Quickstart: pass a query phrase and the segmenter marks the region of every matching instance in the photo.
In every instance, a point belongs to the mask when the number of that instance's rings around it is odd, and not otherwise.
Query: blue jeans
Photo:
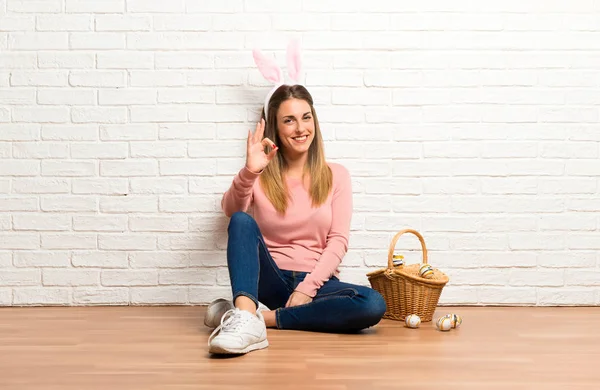
[[[284,329],[329,332],[354,332],[376,325],[381,319],[386,309],[386,304],[382,296],[372,288],[341,282],[335,275],[319,289],[312,302],[298,306],[285,308],[285,304],[297,285],[303,280],[307,273],[290,270],[280,270],[271,256],[256,221],[249,215],[243,212],[237,212],[231,217],[228,229],[227,261],[234,301],[239,296],[246,296],[258,304],[258,300],[276,312],[277,328]]]

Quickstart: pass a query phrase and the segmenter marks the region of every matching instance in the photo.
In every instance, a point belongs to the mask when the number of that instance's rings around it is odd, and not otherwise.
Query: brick
[[[596,304],[595,289],[576,287],[554,287],[550,288],[544,287],[537,288],[538,305],[560,306],[565,305],[569,306],[588,305],[592,305]]]
[[[157,270],[102,270],[101,281],[103,286],[153,286],[157,285],[159,279]]]
[[[130,83],[132,87],[158,87],[162,86],[164,87],[185,86],[186,76],[184,72],[171,70],[155,70],[151,71],[137,70],[129,71],[130,75]]]
[[[114,215],[102,216],[94,215],[96,216],[73,216],[73,231],[83,231],[100,232],[104,231],[113,232],[123,232],[127,230],[127,216]]]
[[[34,143],[24,142],[20,142],[13,145],[13,157],[20,159],[42,159],[65,158],[69,157],[69,146],[66,144],[46,142],[38,142]]]
[[[214,91],[208,89],[198,88],[169,88],[167,89],[159,89],[158,94],[158,102],[167,104],[174,103],[196,103],[207,104],[214,103],[215,101]]]
[[[156,238],[154,235],[132,234],[127,234],[120,233],[116,234],[98,234],[98,248],[104,250],[152,250],[156,249]]]
[[[193,160],[160,160],[160,174],[166,176],[205,176],[214,175],[216,172],[216,161],[213,159],[197,159]]]
[[[41,200],[41,210],[48,212],[97,212],[97,200],[91,196],[68,196],[62,195],[60,196],[44,196]]]
[[[158,211],[158,199],[154,196],[143,196],[131,195],[133,196],[107,197],[100,199],[100,211],[104,213],[123,213],[146,212],[154,212]]]
[[[13,90],[0,91],[0,104],[11,105],[30,105],[36,102],[35,94],[35,90],[31,89],[15,89]]]
[[[572,268],[592,268],[596,263],[596,259],[595,252],[591,251],[578,251],[571,250],[567,251],[554,251],[548,252],[544,251],[537,253],[537,263],[539,267]]]
[[[8,49],[18,51],[22,50],[26,51],[49,50],[69,50],[68,32],[14,32],[9,35],[8,44]]]
[[[14,230],[52,231],[66,231],[71,229],[71,219],[69,216],[60,214],[53,214],[46,213],[42,214],[13,214],[13,225]]]
[[[150,107],[142,106],[131,106],[130,108],[131,122],[141,122],[145,123],[152,122],[186,122],[188,117],[188,111],[186,107],[171,105],[163,105],[159,106]]]
[[[67,124],[65,125],[43,125],[41,131],[43,141],[44,140],[78,141],[93,141],[98,139],[98,125],[79,124],[77,125]]]
[[[197,178],[189,178],[189,192],[192,194],[198,193],[199,194],[217,194],[221,195],[231,186],[233,178],[228,177],[201,177]]]
[[[211,54],[190,52],[155,52],[155,65],[156,69],[189,69],[208,68],[212,68],[213,64],[213,58]]]
[[[76,158],[115,159],[124,159],[128,157],[128,144],[123,142],[105,142],[101,143],[77,143],[71,145],[71,157]]]
[[[94,176],[97,170],[95,162],[89,161],[57,160],[43,160],[42,163],[41,172],[43,176],[65,176],[69,177],[86,176]]]
[[[36,197],[14,196],[9,196],[0,198],[0,211],[38,211],[38,200]]]
[[[39,161],[35,160],[10,160],[4,161],[0,165],[0,175],[5,176],[38,176],[40,173],[40,165]]]
[[[73,286],[95,286],[99,284],[100,275],[100,271],[96,270],[63,269],[43,269],[43,282],[44,286],[56,286],[60,287]]]
[[[550,286],[548,287],[563,286],[565,283],[565,271],[561,269],[525,269],[521,270],[513,269],[510,276],[509,282],[511,286]]]
[[[70,192],[71,186],[68,179],[35,177],[34,179],[18,178],[13,179],[13,185],[12,183],[13,192],[21,194],[65,194]]]
[[[482,286],[477,289],[477,295],[481,304],[510,305],[536,305],[536,292],[535,288],[496,287],[492,287]]]
[[[542,232],[546,230],[553,231],[591,231],[596,230],[596,220],[594,216],[583,213],[567,213],[560,215],[544,215],[539,218],[539,228]]]
[[[44,70],[35,72],[23,71],[16,71],[11,74],[10,81],[11,86],[19,87],[20,86],[27,86],[50,87],[67,86],[68,75],[63,71]]]
[[[66,13],[98,13],[100,14],[105,13],[123,13],[125,10],[125,0],[105,0],[90,2],[87,0],[66,0]]]
[[[93,27],[92,18],[88,15],[73,15],[63,14],[61,15],[43,15],[37,16],[37,20],[36,27],[37,31],[91,31]]]
[[[97,268],[101,268],[105,269],[110,268],[127,268],[128,264],[127,253],[123,251],[74,251],[72,255],[72,263],[74,267]]]
[[[71,110],[72,123],[127,123],[127,109],[124,107],[73,107]]]
[[[37,100],[39,104],[48,105],[70,105],[74,106],[81,105],[94,105],[96,102],[96,93],[92,90],[77,90],[55,89],[49,89],[46,88],[38,90]]]
[[[99,91],[99,105],[106,105],[115,106],[118,105],[155,105],[157,102],[157,91],[146,88],[129,88],[127,89],[105,89]]]
[[[208,304],[213,300],[219,298],[231,299],[232,297],[231,287],[225,286],[208,286],[204,287],[190,287],[189,292],[189,299],[191,304]]]
[[[129,222],[129,227],[132,232],[185,232],[188,228],[188,221],[187,217],[181,216],[131,216]]]
[[[100,139],[104,141],[132,141],[157,140],[157,128],[154,126],[146,124],[143,125],[128,124],[124,125],[100,125]]]
[[[162,212],[206,212],[215,211],[215,201],[213,197],[171,196],[164,195],[160,197],[159,208]]]
[[[164,285],[207,285],[211,286],[215,284],[216,280],[216,273],[214,269],[195,269],[173,270],[165,269],[167,270],[160,270],[159,275],[159,284]]]
[[[132,268],[181,268],[188,267],[190,259],[190,254],[186,251],[181,252],[169,251],[154,251],[152,252],[129,252],[129,263]]]
[[[152,20],[150,16],[117,15],[105,14],[107,15],[97,14],[95,17],[95,31],[151,31],[152,27]]]
[[[163,123],[159,125],[159,139],[164,140],[197,140],[201,139],[206,140],[215,138],[216,130],[216,124],[212,123],[192,124],[171,123],[167,124]],[[227,124],[228,126],[233,124]]]
[[[158,238],[158,248],[161,250],[211,250],[215,249],[215,241],[214,237],[204,236],[200,236],[196,234],[178,233],[173,233],[168,235],[160,235]]]
[[[0,286],[32,286],[39,285],[41,281],[41,272],[39,269],[25,270],[15,270],[5,269],[0,271]]]
[[[39,106],[18,106],[12,109],[12,117],[14,122],[60,123],[65,123],[69,121],[69,111],[67,107],[46,107],[37,105]]]
[[[128,193],[128,184],[127,179],[117,179],[113,178],[107,179],[88,179],[78,178],[73,180],[72,190],[73,194],[89,194],[112,195],[123,195]]]
[[[439,301],[439,305],[469,305],[476,304],[480,301],[477,296],[478,287],[457,286],[451,285],[447,285],[444,289],[440,297]]]
[[[539,179],[530,177],[513,177],[509,178],[487,177],[481,179],[481,183],[482,193],[487,194],[528,194],[533,195],[538,193],[538,187]]]
[[[36,68],[37,62],[37,57],[35,54],[14,52],[15,53],[0,53],[0,68],[13,69],[32,69]],[[5,18],[1,18],[2,23],[6,22]],[[5,28],[4,23],[0,29]]]
[[[132,178],[130,181],[131,194],[181,194],[186,193],[188,185],[186,179],[182,178]]]
[[[93,305],[121,305],[129,303],[129,290],[126,288],[102,288],[85,287],[81,288],[75,288],[73,291],[73,304],[76,305],[88,306]]]
[[[158,15],[154,16],[154,27],[155,31],[208,31],[211,27],[211,17],[207,15],[170,15]],[[214,28],[215,31],[222,31],[222,29]]]
[[[16,251],[14,254],[14,263],[15,267],[31,268],[35,267],[54,268],[62,268],[70,266],[71,255],[69,251],[57,251]]]
[[[126,79],[126,73],[119,71],[89,70],[91,71],[72,71],[69,75],[69,82],[71,86],[78,87],[119,87],[123,88],[127,86]]]
[[[187,157],[187,152],[188,148],[185,142],[168,142],[163,141],[159,142],[131,142],[131,151],[130,156],[134,158],[166,158]]]
[[[97,238],[95,234],[64,233],[42,233],[41,238],[41,249],[57,249],[61,250],[72,249],[95,249],[97,245]]]
[[[6,3],[7,10],[12,12],[19,13],[57,13],[62,11],[62,2],[59,0],[8,0]]]
[[[2,288],[4,289],[0,289],[0,305],[5,306],[10,306],[12,302],[12,290],[9,288]]]
[[[71,303],[70,292],[70,288],[57,288],[46,287],[42,288],[15,288],[13,291],[13,305],[21,305],[25,306],[32,305],[68,305]]]
[[[187,85],[190,86],[233,86],[240,86],[246,81],[245,73],[240,71],[224,70],[202,70],[200,71],[191,71],[187,73]]]
[[[95,60],[94,55],[90,53],[66,52],[38,52],[38,66],[42,69],[91,69],[95,67]]]
[[[580,249],[588,250],[592,250],[597,249],[599,240],[600,238],[600,234],[596,233],[591,233],[587,234],[583,233],[575,233],[577,232],[569,234],[566,238],[566,249],[573,249],[582,250]]]
[[[10,179],[0,179],[0,194],[9,193],[10,191]],[[17,192],[19,191],[14,191]],[[15,180],[17,180],[16,178]]]
[[[164,287],[132,287],[130,290],[132,304],[162,304],[160,305],[169,304],[184,304],[188,302],[188,287]]]
[[[195,251],[187,252],[190,253],[190,267],[200,267],[204,266],[211,267],[221,267],[227,265],[226,254],[224,251],[217,252],[213,251],[205,251]]]
[[[103,176],[125,177],[134,176],[156,176],[158,173],[158,161],[149,160],[143,159],[133,160],[120,161],[100,161],[100,175]]]

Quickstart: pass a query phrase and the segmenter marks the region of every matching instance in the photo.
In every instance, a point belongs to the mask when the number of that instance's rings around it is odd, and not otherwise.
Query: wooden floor
[[[101,390],[282,389],[311,389],[334,390],[357,389],[559,389],[563,390],[600,389],[600,308],[494,308],[490,307],[440,308],[435,316],[453,312],[463,316],[462,328],[448,332],[439,332],[429,322],[416,329],[407,329],[397,321],[384,320],[374,328],[357,335],[338,335],[291,331],[269,330],[270,348],[239,357],[211,357],[207,352],[207,338],[210,332],[202,323],[205,307],[119,307],[53,308],[0,308],[0,390]]]

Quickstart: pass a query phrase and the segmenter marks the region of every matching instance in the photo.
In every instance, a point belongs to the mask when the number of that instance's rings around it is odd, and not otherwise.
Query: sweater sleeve
[[[249,170],[244,166],[235,176],[229,189],[224,194],[221,201],[221,206],[227,217],[231,217],[235,212],[240,211],[246,212],[250,206],[253,199],[253,187],[255,182],[260,175],[260,173],[255,173]]]
[[[349,235],[353,208],[351,179],[349,173],[343,166],[341,166],[333,173],[340,175],[338,184],[334,189],[332,200],[332,221],[330,230],[327,237],[326,245],[319,259],[314,268],[295,289],[311,297],[315,296],[319,288],[335,274],[337,268],[340,264],[348,249]]]

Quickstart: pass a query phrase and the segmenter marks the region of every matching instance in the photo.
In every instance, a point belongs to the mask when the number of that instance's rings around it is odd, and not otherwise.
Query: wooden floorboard
[[[274,330],[268,330],[269,348],[239,357],[211,357],[207,351],[208,330],[202,324],[205,307],[34,307],[28,308],[0,308],[0,390],[102,390],[281,389],[311,389],[336,390],[359,389],[533,389],[600,390],[600,308],[500,307],[439,307],[435,317],[452,312],[462,315],[464,321],[460,329],[440,333],[429,323],[422,324],[420,329],[407,329],[399,322],[386,320],[361,334],[343,335]]]

